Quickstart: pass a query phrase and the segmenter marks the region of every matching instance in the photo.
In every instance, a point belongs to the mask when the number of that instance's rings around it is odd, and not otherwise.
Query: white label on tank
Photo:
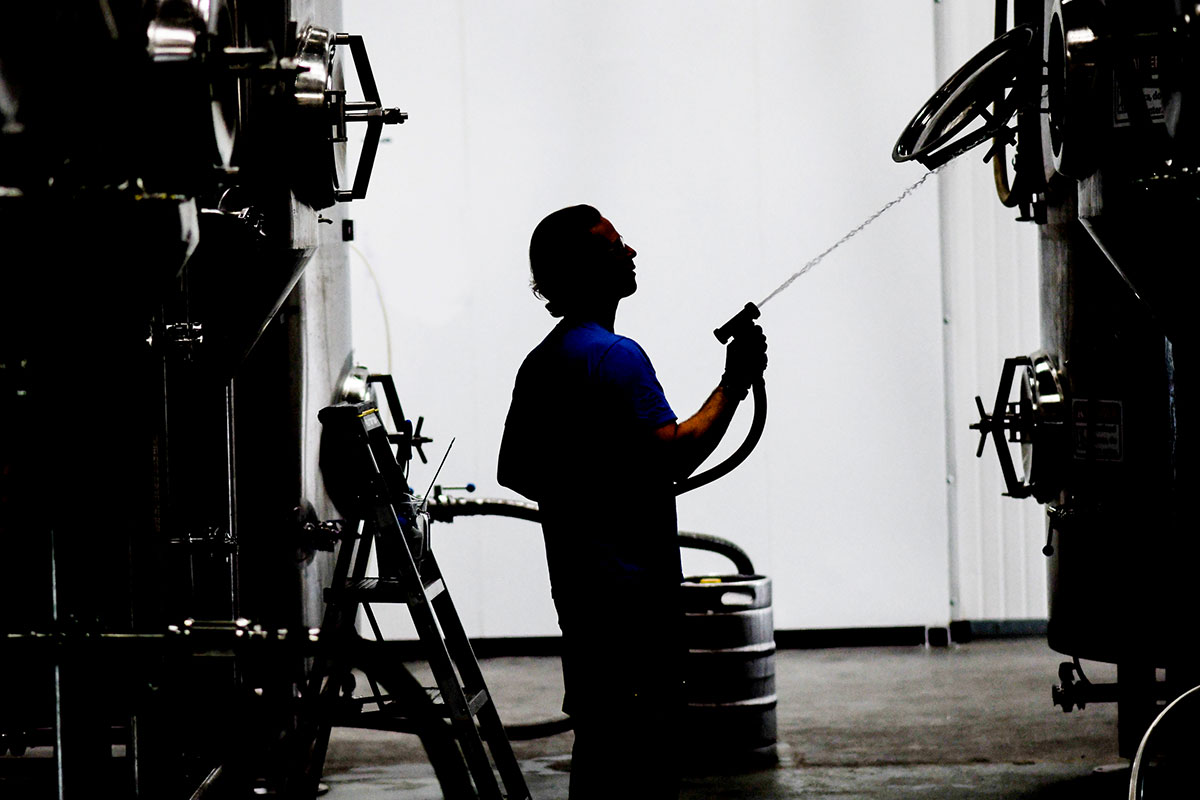
[[[1093,400],[1078,398],[1072,401],[1073,441],[1074,457],[1080,460],[1105,461],[1121,461],[1123,456],[1122,437],[1122,402],[1114,400]]]
[[[1162,122],[1165,117],[1164,102],[1158,70],[1158,56],[1150,56],[1134,59],[1129,69],[1135,79],[1141,84],[1141,90],[1150,120],[1154,122]],[[1131,114],[1126,106],[1121,87],[1114,73],[1113,88],[1113,127],[1126,127],[1132,124]],[[1137,113],[1142,113],[1140,108]]]

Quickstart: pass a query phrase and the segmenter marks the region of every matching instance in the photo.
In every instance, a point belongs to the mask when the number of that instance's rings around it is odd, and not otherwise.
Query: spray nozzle
[[[714,330],[714,335],[723,344],[727,344],[731,338],[735,338],[752,325],[754,320],[760,316],[760,310],[753,302],[745,304],[747,305],[723,325]]]

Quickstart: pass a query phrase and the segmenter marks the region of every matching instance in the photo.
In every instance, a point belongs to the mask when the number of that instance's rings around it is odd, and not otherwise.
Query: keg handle
[[[720,599],[720,605],[728,607],[747,607],[753,604],[756,596],[754,591],[738,587],[730,586],[727,590],[722,593]]]

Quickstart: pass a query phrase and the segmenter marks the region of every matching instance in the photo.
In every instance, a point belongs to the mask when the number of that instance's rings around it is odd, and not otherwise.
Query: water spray
[[[844,235],[824,251],[812,258],[757,304],[748,303],[726,323],[714,330],[714,335],[723,344],[748,329],[761,314],[760,308],[776,296],[789,288],[795,280],[804,275],[837,249],[854,237],[890,209],[907,198],[943,167],[939,166],[926,172],[920,179],[908,187],[898,196],[886,204]]]
[[[757,304],[747,303],[742,309],[723,325],[714,330],[714,335],[722,344],[726,344],[753,323],[761,314],[760,308],[776,296],[789,288],[794,281],[811,270],[837,249],[854,237],[890,209],[907,198],[943,167],[940,166],[926,172],[921,178],[844,235],[824,251],[812,258]]]
[[[824,251],[807,262],[758,304],[762,306],[777,295],[789,288],[794,281],[809,271],[837,249],[855,236],[894,206],[908,198],[915,191],[926,182],[928,178],[940,171],[941,167],[928,171],[917,181],[892,200],[887,203],[857,226],[848,232]]]
[[[844,235],[825,250],[811,259],[757,304],[750,302],[726,322],[714,330],[714,335],[721,344],[725,344],[753,328],[761,313],[760,307],[790,287],[795,280],[808,272],[837,249],[855,236],[895,205],[905,200],[942,167],[939,166],[926,172],[920,179]],[[675,491],[677,495],[706,484],[730,472],[744,461],[757,444],[765,426],[766,410],[765,381],[760,377],[751,386],[754,402],[754,415],[746,438],[736,451],[724,461],[712,468],[677,483]]]

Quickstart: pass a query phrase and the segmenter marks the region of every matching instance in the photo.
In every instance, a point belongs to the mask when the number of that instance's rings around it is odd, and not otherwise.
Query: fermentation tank
[[[342,34],[340,0],[97,0],[77,3],[7,3],[0,17],[0,532],[5,550],[0,585],[0,748],[18,756],[34,745],[54,745],[59,795],[96,791],[98,775],[113,775],[112,791],[123,796],[185,796],[204,779],[270,780],[288,724],[288,705],[305,669],[304,631],[318,623],[333,550],[320,524],[337,516],[324,492],[318,469],[318,410],[362,389],[351,350],[345,201],[364,197],[381,125],[404,120],[373,97],[347,102],[341,72],[351,52],[365,92],[374,92],[361,38]],[[357,171],[347,176],[346,121],[367,123]],[[105,767],[116,744],[126,756],[118,770]],[[264,643],[251,655],[242,648],[249,639]]]
[[[1042,349],[1006,360],[997,391],[979,402],[980,453],[990,438],[999,454],[1009,496],[1034,499],[1046,507],[1050,648],[1069,656],[1052,697],[1066,710],[1098,701],[1118,702],[1120,753],[1130,757],[1158,705],[1196,683],[1196,658],[1191,632],[1200,603],[1193,589],[1198,550],[1192,504],[1197,468],[1197,350],[1191,289],[1197,258],[1194,228],[1200,207],[1200,6],[1175,0],[1018,0],[1011,13],[1002,0],[997,5],[997,38],[944,84],[903,133],[893,154],[897,160],[917,159],[932,169],[978,144],[989,147],[999,198],[1040,231]],[[1117,664],[1117,683],[1103,686],[1087,681],[1081,659]]]

